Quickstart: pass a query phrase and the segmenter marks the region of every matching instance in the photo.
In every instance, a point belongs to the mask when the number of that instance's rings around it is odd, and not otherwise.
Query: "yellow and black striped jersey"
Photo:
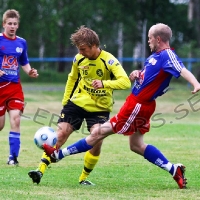
[[[68,79],[66,84],[64,96],[62,102],[63,105],[65,105],[69,99],[75,104],[80,107],[81,107],[87,111],[91,112],[108,111],[108,112],[112,111],[113,103],[113,89],[127,89],[131,87],[130,81],[126,73],[121,65],[117,59],[111,54],[103,50],[102,49],[100,54],[96,60],[91,60],[79,54],[75,56],[70,74],[68,75]],[[99,89],[94,89],[92,86],[92,80],[101,80],[104,87]]]

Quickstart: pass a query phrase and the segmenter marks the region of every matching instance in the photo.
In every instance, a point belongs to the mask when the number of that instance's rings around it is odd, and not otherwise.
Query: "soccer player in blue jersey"
[[[56,149],[45,144],[43,145],[44,151],[51,157],[52,162],[56,162],[67,156],[87,151],[93,147],[99,141],[112,134],[116,133],[125,135],[129,135],[129,144],[132,151],[142,156],[150,162],[163,169],[169,172],[177,183],[180,189],[185,188],[187,183],[184,172],[186,167],[181,163],[175,164],[171,163],[161,152],[161,151],[154,146],[149,144],[145,144],[143,140],[144,134],[150,130],[150,119],[155,110],[156,105],[155,100],[157,97],[162,95],[166,92],[172,77],[173,76],[177,78],[181,76],[189,82],[194,88],[192,92],[194,94],[200,90],[200,84],[191,72],[186,69],[180,59],[170,47],[169,41],[172,36],[172,32],[170,27],[161,23],[157,24],[152,26],[148,33],[148,40],[149,46],[152,52],[152,55],[148,57],[142,70],[136,70],[131,73],[129,77],[134,83],[131,94],[127,98],[124,104],[121,108],[118,114],[113,117],[107,122],[93,129],[90,135],[63,149]]]
[[[19,76],[20,66],[21,65],[26,74],[35,79],[38,75],[37,70],[30,66],[27,54],[27,47],[26,40],[20,37],[16,36],[16,32],[19,26],[20,15],[17,10],[12,9],[6,11],[3,15],[3,24],[4,32],[0,34],[0,96],[0,130],[4,129],[5,123],[5,115],[6,111],[8,112],[10,121],[10,126],[9,139],[10,151],[8,160],[7,165],[18,165],[18,161],[17,158],[19,154],[20,148],[20,118],[24,108],[24,96],[21,85]]]

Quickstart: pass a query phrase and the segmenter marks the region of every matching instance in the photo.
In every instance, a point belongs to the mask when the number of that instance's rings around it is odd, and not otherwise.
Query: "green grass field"
[[[158,147],[167,157],[173,163],[183,163],[186,167],[186,176],[188,180],[188,188],[181,191],[169,173],[151,164],[142,157],[133,153],[129,150],[128,137],[119,135],[114,135],[106,138],[103,145],[101,157],[96,167],[89,178],[97,186],[82,186],[78,184],[78,179],[83,166],[83,158],[84,154],[80,154],[68,157],[58,163],[51,165],[44,175],[39,185],[33,184],[27,174],[29,170],[36,169],[41,157],[42,151],[35,146],[33,142],[33,137],[36,130],[45,125],[55,127],[58,115],[61,109],[61,100],[63,95],[64,85],[36,85],[24,84],[24,88],[26,100],[26,106],[25,111],[22,117],[21,128],[21,148],[19,160],[19,167],[13,167],[6,164],[8,153],[8,137],[9,125],[8,120],[0,136],[1,147],[0,166],[0,199],[5,200],[58,200],[77,200],[81,199],[86,200],[123,200],[127,199],[148,200],[200,200],[200,148],[199,125],[200,94],[192,96],[189,88],[185,85],[172,84],[172,89],[162,97],[158,98],[156,111],[152,119],[152,127],[150,132],[146,134],[145,141]],[[123,103],[125,98],[129,91],[115,91],[115,97],[116,101],[112,115],[115,114]],[[64,146],[76,141],[88,134],[84,125],[79,132],[74,132]]]

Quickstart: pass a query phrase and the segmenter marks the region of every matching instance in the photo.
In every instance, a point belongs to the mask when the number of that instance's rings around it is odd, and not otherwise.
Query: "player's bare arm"
[[[27,64],[23,66],[22,67],[25,73],[29,75],[29,76],[33,78],[37,78],[39,75],[36,69],[32,68],[31,68],[30,64]]]
[[[192,92],[191,90],[192,94],[194,94],[200,90],[200,84],[193,74],[188,70],[185,68],[184,67],[181,71],[181,76],[186,80],[194,87],[193,91]]]

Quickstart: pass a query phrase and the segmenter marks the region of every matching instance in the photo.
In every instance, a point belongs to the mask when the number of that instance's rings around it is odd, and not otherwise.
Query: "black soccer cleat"
[[[32,179],[33,183],[35,183],[39,184],[43,175],[42,172],[35,170],[31,170],[28,174],[31,179]]]
[[[83,180],[78,183],[81,185],[87,185],[94,186],[95,184],[88,180]]]

